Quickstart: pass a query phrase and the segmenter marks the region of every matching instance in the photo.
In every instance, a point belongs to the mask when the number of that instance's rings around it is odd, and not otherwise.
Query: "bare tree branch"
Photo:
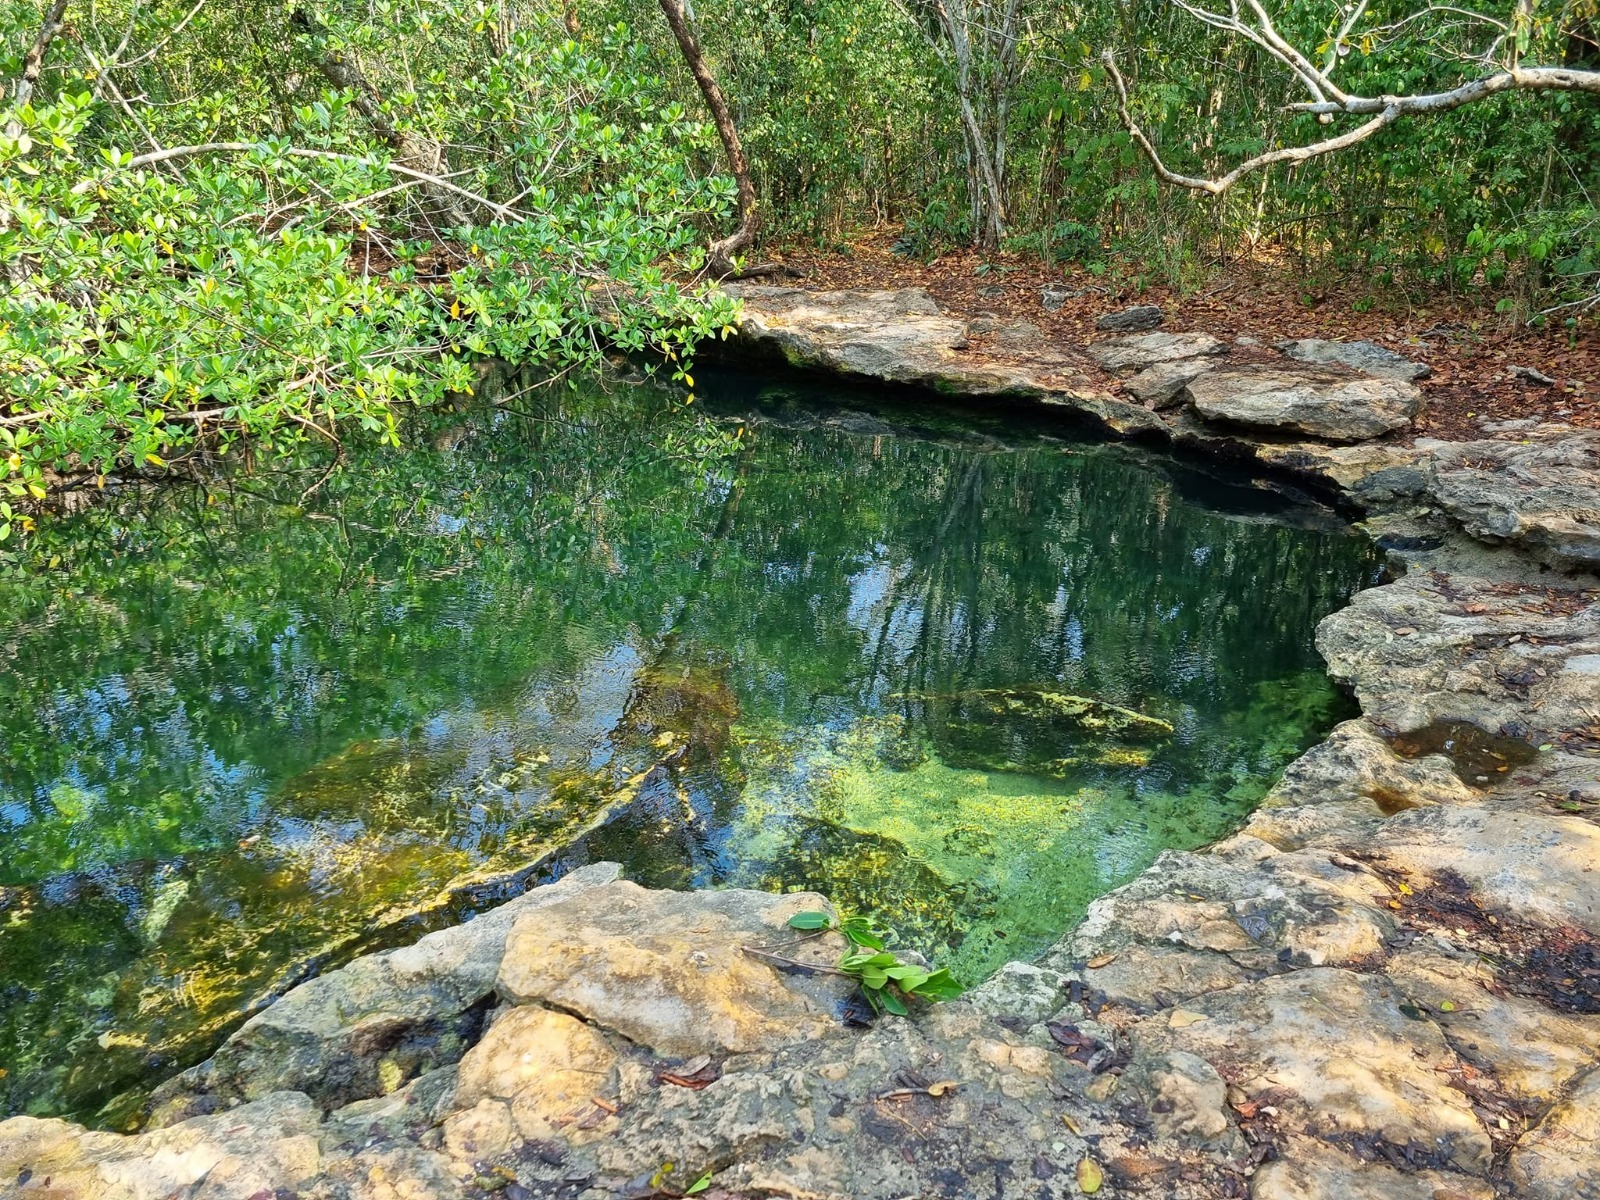
[[[1242,0],[1251,17],[1242,16],[1239,0],[1231,0],[1228,14],[1194,6],[1189,0],[1171,0],[1178,7],[1206,25],[1243,37],[1273,58],[1303,83],[1312,99],[1287,104],[1286,111],[1315,114],[1324,125],[1341,115],[1365,116],[1371,119],[1342,134],[1303,146],[1281,148],[1257,155],[1217,178],[1187,176],[1166,167],[1153,143],[1132,117],[1126,83],[1108,49],[1102,56],[1116,89],[1119,118],[1134,142],[1164,182],[1220,196],[1243,176],[1280,163],[1295,163],[1342,150],[1365,140],[1404,116],[1442,113],[1510,91],[1562,91],[1600,95],[1600,71],[1554,66],[1521,66],[1514,57],[1498,66],[1486,58],[1494,72],[1446,91],[1411,95],[1360,96],[1343,91],[1330,77],[1340,58],[1340,49],[1367,8],[1367,0],[1356,3],[1333,36],[1320,67],[1282,37],[1260,0]],[[1424,14],[1443,11],[1472,17],[1503,31],[1490,50],[1491,54],[1506,41],[1507,24],[1446,5],[1430,5]],[[1389,29],[1397,28],[1415,18],[1415,14]]]
[[[514,222],[527,219],[523,214],[452,183],[442,176],[420,171],[396,162],[384,164],[385,169],[431,189],[440,189],[477,204],[505,221]],[[136,156],[120,166],[124,169],[134,169],[206,154],[231,153],[246,153],[265,148],[262,143],[242,142],[217,142],[194,145],[173,147]],[[271,146],[272,151],[292,157],[375,165],[372,159],[359,156],[299,147],[277,148]],[[81,180],[72,190],[74,194],[82,194],[94,185],[94,178]]]
[[[956,95],[956,112],[965,150],[969,206],[974,242],[985,249],[998,248],[1006,232],[1006,119],[1019,62],[1023,8],[1022,0],[1006,0],[1004,6],[959,0],[896,0],[897,5],[918,28],[932,49],[953,70]],[[981,114],[975,99],[983,102],[988,97]],[[980,87],[986,74],[988,87]]]
[[[1342,113],[1358,115],[1381,111],[1393,105],[1403,114],[1435,113],[1454,109],[1507,91],[1568,91],[1600,95],[1600,72],[1561,67],[1510,68],[1444,92],[1398,97],[1367,97],[1349,96],[1343,102],[1298,103],[1288,106],[1293,111],[1317,113]]]
[[[1396,120],[1401,114],[1394,106],[1384,110],[1371,120],[1345,134],[1306,146],[1277,149],[1251,158],[1221,177],[1213,179],[1188,176],[1173,171],[1165,165],[1151,141],[1134,120],[1129,109],[1126,83],[1109,50],[1102,57],[1115,84],[1119,116],[1130,136],[1164,182],[1219,196],[1247,174],[1279,163],[1303,161],[1340,150],[1365,140]]]

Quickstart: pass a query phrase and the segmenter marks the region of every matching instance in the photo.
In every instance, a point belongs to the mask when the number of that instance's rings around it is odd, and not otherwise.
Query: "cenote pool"
[[[882,918],[968,983],[1048,945],[1098,895],[1137,874],[1162,848],[1200,846],[1235,827],[1287,761],[1347,714],[1312,646],[1315,623],[1375,576],[1372,552],[1328,515],[1135,450],[801,385],[763,385],[729,375],[688,407],[642,385],[553,397],[505,384],[500,407],[431,416],[410,430],[411,453],[362,453],[321,482],[320,464],[124,493],[46,531],[74,571],[0,583],[8,667],[0,679],[0,1108],[127,1125],[150,1086],[207,1054],[237,1023],[297,981],[368,949],[410,940],[582,863],[613,858],[645,885],[814,888]]]

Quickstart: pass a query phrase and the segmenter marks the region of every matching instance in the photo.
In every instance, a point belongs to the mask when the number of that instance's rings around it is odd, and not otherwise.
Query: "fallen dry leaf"
[[[1090,969],[1099,969],[1104,967],[1115,961],[1117,956],[1113,953],[1107,953],[1095,957],[1088,960],[1087,967]]]
[[[1076,1171],[1076,1181],[1080,1190],[1085,1194],[1093,1194],[1099,1191],[1104,1181],[1103,1172],[1099,1165],[1090,1158],[1086,1157],[1079,1162]]]
[[[1178,1008],[1171,1010],[1168,1023],[1170,1028],[1185,1028],[1208,1020],[1207,1015]]]

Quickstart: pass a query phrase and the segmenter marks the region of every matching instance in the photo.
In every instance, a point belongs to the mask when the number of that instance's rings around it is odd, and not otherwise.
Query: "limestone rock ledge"
[[[1029,403],[1067,411],[1115,435],[1175,444],[1270,470],[1297,474],[1344,492],[1369,509],[1400,508],[1481,540],[1513,546],[1558,569],[1600,570],[1600,433],[1517,421],[1469,444],[1420,440],[1410,448],[1382,438],[1406,429],[1425,404],[1416,382],[1428,369],[1375,345],[1306,339],[1273,347],[1229,345],[1207,334],[1156,332],[1109,337],[1082,347],[1053,341],[1031,322],[950,317],[922,290],[817,292],[793,287],[727,285],[744,306],[737,344],[747,353],[779,357],[795,366],[863,380],[919,386],[949,395]]]

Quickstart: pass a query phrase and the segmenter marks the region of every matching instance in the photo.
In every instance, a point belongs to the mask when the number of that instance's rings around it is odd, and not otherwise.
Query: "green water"
[[[615,859],[644,884],[816,888],[881,917],[968,982],[1050,943],[1095,897],[1140,871],[1162,848],[1199,846],[1235,826],[1285,762],[1345,714],[1311,646],[1315,623],[1373,575],[1369,551],[1328,516],[1139,452],[903,407],[840,408],[849,397],[726,379],[687,409],[639,386],[586,395],[506,394],[503,409],[435,416],[410,430],[410,453],[360,455],[322,482],[320,465],[119,494],[48,531],[65,569],[0,583],[7,669],[0,677],[0,1108],[127,1124],[150,1085],[208,1053],[241,1019],[308,974],[454,921],[584,861]]]

